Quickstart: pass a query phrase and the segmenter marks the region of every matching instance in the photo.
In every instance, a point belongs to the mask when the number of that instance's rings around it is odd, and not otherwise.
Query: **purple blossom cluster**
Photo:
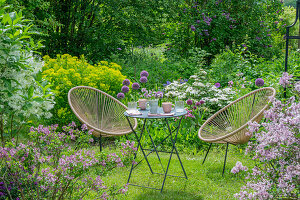
[[[118,156],[115,152],[103,157],[103,154],[98,154],[92,151],[74,148],[71,144],[79,140],[81,144],[91,142],[90,138],[92,133],[85,124],[77,128],[76,124],[73,122],[67,126],[62,127],[61,132],[58,131],[58,126],[54,125],[46,127],[41,125],[36,128],[32,127],[29,135],[31,140],[26,144],[21,143],[17,145],[14,140],[4,147],[0,147],[0,159],[1,165],[6,164],[8,173],[5,173],[4,182],[0,182],[0,195],[8,198],[7,194],[2,192],[3,186],[7,190],[15,189],[18,195],[20,193],[25,194],[32,199],[37,199],[39,194],[43,194],[43,198],[49,199],[52,198],[62,198],[66,197],[74,199],[81,199],[92,191],[100,197],[110,198],[107,191],[111,191],[115,190],[118,194],[124,194],[127,190],[127,184],[120,189],[114,186],[113,189],[104,186],[100,176],[93,178],[87,176],[90,170],[95,168],[100,167],[103,173],[116,167],[122,167],[126,164],[132,163],[133,154],[136,150],[133,142],[127,141],[121,150],[122,155]],[[75,190],[80,191],[79,193],[71,193]],[[76,147],[82,147],[77,142]]]
[[[271,108],[265,112],[266,122],[259,124],[255,122],[249,124],[249,134],[256,136],[256,142],[249,142],[246,152],[247,154],[251,154],[253,159],[257,161],[257,165],[252,170],[247,177],[248,181],[246,185],[235,197],[239,199],[260,199],[297,198],[297,194],[299,194],[300,160],[300,142],[299,138],[300,130],[300,103],[295,100],[295,97],[291,97],[287,102],[283,103],[281,101],[274,99]]]
[[[242,164],[239,160],[233,168],[232,167],[231,173],[236,174],[242,171],[248,171],[248,167],[242,165]]]
[[[280,79],[279,84],[283,86],[284,87],[286,87],[290,85],[291,84],[290,81],[293,76],[288,74],[287,72],[283,72],[283,74],[281,78]]]

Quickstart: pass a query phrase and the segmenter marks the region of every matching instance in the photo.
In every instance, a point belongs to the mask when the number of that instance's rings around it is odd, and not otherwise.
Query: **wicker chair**
[[[264,115],[264,111],[268,108],[269,104],[271,98],[275,96],[276,91],[270,87],[266,87],[253,91],[246,95],[236,100],[217,112],[206,121],[200,128],[198,132],[198,135],[201,140],[211,143],[208,149],[202,164],[204,164],[206,158],[208,154],[211,147],[212,143],[227,143],[223,170],[223,175],[224,175],[228,146],[229,143],[234,145],[247,143],[251,137],[247,132],[248,122],[260,122]]]
[[[68,93],[68,101],[71,108],[74,113],[81,122],[87,125],[89,129],[94,129],[93,134],[94,136],[99,137],[100,151],[102,150],[101,139],[103,137],[118,136],[125,135],[132,132],[127,120],[123,113],[124,113],[127,107],[119,101],[113,97],[104,92],[94,88],[85,86],[78,86],[71,89]],[[137,120],[131,117],[131,124],[134,124],[133,129],[136,129],[137,125]]]

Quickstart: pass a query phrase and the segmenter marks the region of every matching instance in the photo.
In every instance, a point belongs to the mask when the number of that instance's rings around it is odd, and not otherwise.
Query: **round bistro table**
[[[147,110],[138,110],[142,115],[129,115],[125,110],[124,114],[135,136],[138,143],[137,150],[134,156],[134,161],[132,164],[127,183],[129,185],[159,190],[162,192],[164,187],[165,181],[167,176],[179,177],[188,179],[180,158],[178,151],[176,147],[176,140],[183,116],[187,114],[187,110],[183,110],[183,112],[176,112],[176,109],[173,111],[174,115],[164,115],[161,107],[158,107],[158,115],[148,115],[149,111]],[[143,160],[146,160],[149,169],[152,174],[159,174],[164,175],[163,182],[161,188],[157,188],[140,185],[130,183],[130,179],[133,171]],[[160,119],[166,123],[167,129],[167,136],[156,146],[149,130],[146,126],[147,120],[158,120]],[[182,176],[169,175],[168,172],[173,153],[175,153],[177,156],[184,174],[184,177]],[[154,172],[147,158],[152,152],[155,152],[162,168],[165,173],[158,173]],[[143,124],[139,136],[138,135],[137,131],[134,130],[132,125],[128,117],[134,118],[138,118],[143,120]],[[167,138],[170,138],[172,143],[172,151],[163,151],[157,150],[157,147],[161,145]],[[144,132],[147,132],[152,144],[152,149],[147,149],[143,148],[141,142]],[[170,153],[170,155],[166,170],[162,163],[158,152]],[[173,119],[177,118],[176,122],[178,123],[176,127],[172,130],[169,124],[168,119]],[[142,153],[144,158],[136,163],[135,161],[139,149]]]

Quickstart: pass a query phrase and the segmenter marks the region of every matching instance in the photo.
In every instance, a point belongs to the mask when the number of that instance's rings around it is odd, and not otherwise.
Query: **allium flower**
[[[193,106],[194,111],[196,108],[197,110],[197,106]]]
[[[121,92],[117,94],[117,98],[119,99],[123,99],[125,97],[124,93]]]
[[[142,88],[141,91],[142,92],[148,93],[147,89],[146,88]]]
[[[197,30],[196,29],[194,25],[191,25],[191,30],[193,31]]]
[[[196,106],[200,106],[202,104],[200,102],[196,102],[195,104]]]
[[[142,83],[146,83],[148,80],[146,76],[142,76],[140,79],[141,84]]]
[[[140,74],[141,77],[145,76],[146,77],[150,76],[149,75],[149,73],[147,71],[143,70]]]
[[[221,86],[220,83],[215,83],[215,87],[219,88]]]
[[[192,105],[193,103],[194,102],[190,99],[189,99],[186,101],[187,105]]]
[[[290,83],[289,81],[292,77],[292,75],[290,75],[286,72],[283,72],[283,74],[281,78],[280,79],[279,84],[283,86],[284,87],[285,87],[291,84]]]
[[[132,84],[132,89],[137,90],[140,88],[140,85],[136,82]]]
[[[127,86],[123,86],[121,89],[122,92],[124,93],[128,93],[129,91],[129,87]]]
[[[255,81],[255,85],[259,87],[262,87],[264,84],[264,80],[261,78],[257,78]]]
[[[123,85],[128,86],[130,85],[130,80],[128,79],[124,79],[122,83]]]
[[[201,105],[205,103],[205,101],[203,100],[201,100],[199,101]]]

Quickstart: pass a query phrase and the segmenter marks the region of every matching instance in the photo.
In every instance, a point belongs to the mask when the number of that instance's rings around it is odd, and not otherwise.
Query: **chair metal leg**
[[[126,134],[125,136],[126,140],[129,140]]]
[[[228,147],[229,143],[227,141],[227,145],[225,154],[225,158],[224,163],[222,177],[224,175],[226,162],[227,155]]]
[[[100,152],[102,152],[102,136],[100,134],[99,140]]]
[[[212,143],[210,143],[210,145],[207,151],[204,159],[202,165],[203,165],[206,159],[210,149],[212,145]]]

